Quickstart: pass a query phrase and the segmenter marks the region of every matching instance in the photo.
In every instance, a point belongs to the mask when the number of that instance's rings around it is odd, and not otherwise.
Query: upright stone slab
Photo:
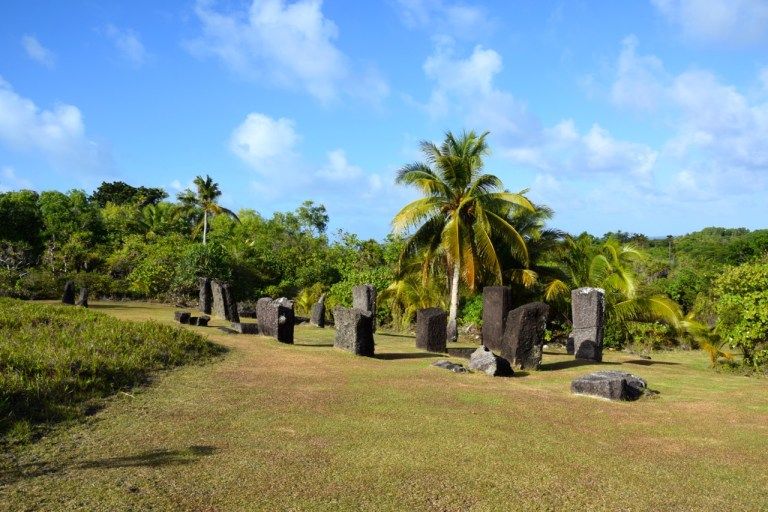
[[[286,298],[282,298],[275,300],[268,298],[261,298],[257,303],[257,320],[259,333],[263,335],[275,337],[279,341],[283,343],[293,343],[294,339],[294,327],[295,319],[293,302]]]
[[[439,308],[428,308],[417,311],[416,320],[416,347],[422,350],[433,352],[446,353],[447,325],[447,313],[443,310]]]
[[[600,362],[602,357],[605,303],[604,290],[597,288],[579,288],[571,291],[573,326],[572,334],[575,358]]]
[[[211,292],[211,315],[217,317],[226,319],[226,309],[223,289],[222,286],[222,282],[216,279],[212,279],[210,282]]]
[[[236,323],[240,321],[239,314],[237,306],[231,286],[227,283],[222,283],[221,287],[222,289],[224,303],[226,316],[225,318],[231,322],[236,322]]]
[[[214,279],[210,281],[212,301],[211,314],[218,317],[225,319],[231,322],[239,322],[239,316],[236,303],[233,296],[230,284]]]
[[[515,366],[524,369],[538,369],[541,363],[542,357],[546,324],[550,308],[546,303],[536,302],[521,306],[509,312],[507,317],[502,346],[499,351],[501,355]]]
[[[311,309],[310,322],[311,324],[322,328],[325,326],[325,306],[323,302],[318,302],[313,304]]]
[[[354,308],[337,307],[333,311],[336,333],[334,344],[335,347],[352,352],[357,355],[366,356],[374,356],[373,321],[373,312]]]
[[[365,311],[369,311],[372,313],[373,321],[373,330],[375,333],[376,327],[376,299],[377,297],[376,290],[371,284],[366,284],[353,287],[352,291],[353,299],[351,307]]]
[[[199,290],[199,310],[204,313],[210,315],[212,310],[212,300],[211,279],[202,277],[198,278]]]
[[[483,290],[483,309],[482,344],[490,349],[498,352],[502,351],[505,326],[507,316],[511,308],[512,299],[511,294],[511,288],[502,286],[486,286]]]
[[[89,292],[87,287],[82,287],[80,291],[80,295],[78,301],[77,300],[77,305],[82,307],[87,308],[89,307],[88,302]]]
[[[74,286],[75,286],[73,281],[67,281],[65,285],[63,294],[62,299],[62,303],[64,304],[75,305],[75,290]]]

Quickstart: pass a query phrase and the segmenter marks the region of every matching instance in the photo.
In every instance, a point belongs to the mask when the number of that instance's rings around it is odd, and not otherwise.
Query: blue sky
[[[276,210],[291,210],[307,198],[327,205],[332,226],[379,239],[388,233],[391,218],[415,193],[393,184],[396,169],[419,158],[419,140],[440,140],[445,131],[490,130],[491,153],[485,171],[498,175],[510,190],[530,189],[529,197],[556,210],[552,225],[571,232],[638,231],[654,236],[690,232],[710,225],[766,227],[768,203],[768,3],[764,0],[699,0],[454,2],[449,0],[317,0],[66,2],[24,0],[0,4],[0,189],[92,189],[106,179],[164,188],[173,196],[197,175],[211,174],[223,189],[222,203],[231,208],[251,208],[267,215]]]

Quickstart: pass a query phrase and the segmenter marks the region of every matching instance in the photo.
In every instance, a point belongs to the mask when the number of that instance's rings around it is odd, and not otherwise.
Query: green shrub
[[[19,423],[28,422],[35,425],[74,418],[83,415],[93,400],[145,383],[150,372],[205,359],[222,352],[223,348],[190,331],[152,322],[137,323],[120,321],[82,308],[27,303],[11,299],[0,299],[0,436],[25,430]]]
[[[461,309],[459,319],[462,325],[470,325],[482,326],[483,302],[483,298],[482,294],[478,294],[465,301]]]
[[[745,365],[757,368],[768,367],[768,262],[739,265],[728,270],[714,283],[715,306],[718,317],[716,328],[720,336],[735,348],[741,349]]]

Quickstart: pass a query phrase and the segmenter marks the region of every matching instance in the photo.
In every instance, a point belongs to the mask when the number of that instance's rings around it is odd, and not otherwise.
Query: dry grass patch
[[[768,449],[768,411],[762,409],[768,388],[765,380],[715,374],[706,368],[706,356],[696,353],[658,354],[651,363],[638,364],[632,355],[609,353],[605,365],[575,366],[565,354],[545,354],[546,370],[520,377],[492,379],[484,375],[460,375],[429,366],[437,357],[418,353],[412,338],[376,333],[378,358],[358,358],[332,348],[333,330],[300,326],[293,347],[259,336],[226,335],[214,329],[191,328],[232,349],[217,364],[187,368],[162,376],[155,386],[132,397],[121,396],[83,425],[60,431],[16,455],[23,475],[0,488],[0,505],[10,509],[159,510],[756,510],[768,508],[768,473],[763,458]],[[612,403],[569,394],[570,379],[601,367],[631,371],[645,377],[660,397],[633,403]],[[122,319],[172,321],[171,307],[123,304],[102,309]]]

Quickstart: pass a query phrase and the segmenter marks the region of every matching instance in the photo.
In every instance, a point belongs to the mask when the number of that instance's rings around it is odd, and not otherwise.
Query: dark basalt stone
[[[605,304],[604,299],[604,290],[596,288],[579,288],[571,291],[572,306],[573,330],[571,334],[573,338],[574,352],[576,359],[590,360],[600,362],[602,358]]]
[[[204,327],[208,326],[208,322],[210,321],[210,317],[208,316],[198,316],[200,317],[196,317],[196,323],[195,325]]]
[[[447,325],[447,313],[443,310],[439,308],[428,308],[417,311],[416,320],[416,347],[425,351],[442,353],[446,353]]]
[[[87,287],[83,287],[80,291],[80,295],[78,301],[77,300],[77,305],[82,307],[87,308],[89,307],[88,302],[89,292]]]
[[[239,322],[239,315],[230,284],[214,279],[210,283],[211,287],[212,303],[211,314],[232,322]]]
[[[191,316],[189,312],[176,311],[174,314],[174,319],[178,322],[184,324],[188,324]]]
[[[516,367],[523,369],[538,369],[541,364],[546,326],[550,308],[547,304],[540,302],[535,302],[518,307],[508,313],[503,340],[499,351],[501,356],[511,362]]]
[[[511,291],[510,287],[500,286],[486,286],[483,290],[483,309],[482,344],[487,347],[500,353],[503,348],[503,342],[506,320],[512,304]]]
[[[445,360],[440,360],[432,363],[432,365],[437,367],[449,370],[455,373],[468,373],[469,371],[467,368],[460,364],[455,363]]]
[[[483,372],[491,376],[513,376],[514,372],[509,361],[496,355],[487,347],[482,346],[473,352],[470,358],[469,369]]]
[[[571,386],[572,393],[593,396],[613,400],[625,400],[629,401],[636,400],[645,395],[651,393],[647,388],[647,384],[645,380],[629,373],[616,371],[599,371],[578,378],[572,381]]]
[[[322,328],[325,327],[325,304],[322,302],[318,302],[313,304],[311,309],[310,320],[311,324]]]
[[[271,298],[262,298],[257,301],[257,321],[259,333],[263,335],[275,337],[279,341],[283,343],[293,343],[294,339],[294,329],[295,319],[293,302],[284,297],[273,301]]]
[[[377,295],[376,290],[371,284],[366,284],[353,287],[352,292],[352,308],[371,312],[373,319],[373,333],[376,329],[376,301]]]
[[[67,281],[65,285],[63,294],[62,299],[62,304],[75,305],[75,285],[73,281]]]
[[[210,315],[212,311],[212,300],[211,279],[203,277],[198,278],[199,292],[199,310],[204,313]]]
[[[356,308],[351,308],[337,307],[333,311],[336,333],[334,346],[361,356],[374,356],[373,320],[373,313]]]

